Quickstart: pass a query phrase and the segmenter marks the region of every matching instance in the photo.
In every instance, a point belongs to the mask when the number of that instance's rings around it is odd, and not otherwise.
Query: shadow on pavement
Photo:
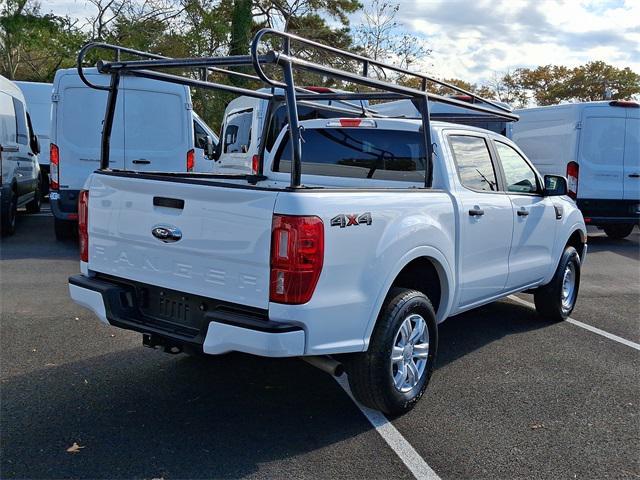
[[[295,457],[356,436],[370,428],[353,403],[329,376],[296,359],[280,360],[257,358],[239,354],[208,358],[174,357],[140,347],[11,378],[2,382],[2,478],[190,478],[239,477],[254,474],[263,463]],[[84,447],[77,455],[65,451],[75,442]]]

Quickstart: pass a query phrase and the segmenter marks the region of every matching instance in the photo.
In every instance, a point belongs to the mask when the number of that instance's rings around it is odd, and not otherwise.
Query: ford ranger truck
[[[562,321],[568,317],[576,304],[587,237],[583,216],[566,193],[566,179],[556,176],[541,177],[519,148],[502,135],[471,127],[431,121],[434,156],[432,187],[425,188],[425,154],[418,120],[337,118],[301,121],[304,148],[301,166],[302,189],[288,188],[293,155],[287,127],[282,130],[271,153],[264,158],[263,177],[250,183],[244,178],[109,170],[93,172],[80,194],[79,223],[82,273],[68,279],[72,299],[94,312],[104,324],[142,333],[146,346],[215,355],[236,351],[266,357],[305,357],[325,365],[337,361],[345,367],[353,393],[361,403],[391,415],[407,412],[424,393],[436,363],[439,324],[449,317],[518,292],[532,292],[542,321]]]

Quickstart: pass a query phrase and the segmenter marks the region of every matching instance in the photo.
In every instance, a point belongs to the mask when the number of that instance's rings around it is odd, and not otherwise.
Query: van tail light
[[[187,172],[191,172],[194,170],[195,162],[195,149],[191,149],[187,152],[186,161]]]
[[[322,220],[315,216],[300,216],[274,215],[272,227],[270,289],[270,301],[287,304],[302,304],[308,302],[312,297],[323,267],[324,249],[324,226]]]
[[[78,230],[79,236],[80,258],[82,262],[88,262],[88,212],[89,190],[81,190],[79,194],[78,207]]]
[[[59,175],[60,171],[59,160],[59,147],[51,142],[50,147],[50,190],[59,190]]]
[[[258,172],[260,159],[259,155],[253,155],[252,160],[252,172],[253,174],[257,174]]]
[[[578,190],[579,172],[579,165],[574,161],[572,161],[567,164],[567,172],[568,194],[574,201],[577,197]]]

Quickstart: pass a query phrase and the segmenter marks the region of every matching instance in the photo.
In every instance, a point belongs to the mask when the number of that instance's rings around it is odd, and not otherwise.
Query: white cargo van
[[[50,158],[49,160],[50,146],[51,101],[52,89],[52,83],[47,83],[35,82],[17,81],[16,84],[21,90],[27,103],[27,111],[30,116],[34,132],[39,141],[41,151],[38,156],[41,174],[40,192],[43,196],[47,194],[49,189],[49,184]]]
[[[532,161],[542,174],[566,175],[569,181],[570,195],[575,199],[585,218],[587,224],[601,227],[611,238],[623,238],[630,234],[633,228],[640,220],[640,104],[632,101],[602,101],[550,106],[517,110],[520,120],[513,125],[513,139]]]
[[[122,77],[111,137],[111,168],[120,170],[185,172],[196,171],[196,161],[200,170],[213,171],[213,161],[204,162],[207,136],[211,136],[209,156],[213,154],[213,145],[217,140],[211,131],[193,111],[189,87],[137,77]],[[51,127],[51,206],[55,221],[56,238],[66,238],[73,235],[76,229],[78,193],[87,178],[99,165],[101,135],[107,96],[106,92],[90,88],[84,84],[74,68],[57,71],[53,85]],[[105,85],[105,75],[99,75],[95,69],[87,69],[85,74],[92,83]]]
[[[25,206],[28,213],[36,213],[40,211],[40,198],[39,187],[40,171],[37,158],[40,148],[38,140],[34,134],[29,116],[26,112],[26,104],[22,91],[11,81],[0,75],[0,174],[1,178],[0,215],[1,232],[3,236],[15,233],[17,209]]]

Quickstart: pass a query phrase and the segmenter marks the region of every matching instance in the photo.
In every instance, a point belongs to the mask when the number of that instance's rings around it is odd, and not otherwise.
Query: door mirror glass
[[[215,155],[215,146],[212,138],[210,135],[206,135],[205,140],[205,156],[209,159],[214,159]]]
[[[545,175],[544,180],[545,185],[544,192],[545,196],[562,196],[567,195],[568,188],[567,187],[567,181],[565,177],[557,175]]]

